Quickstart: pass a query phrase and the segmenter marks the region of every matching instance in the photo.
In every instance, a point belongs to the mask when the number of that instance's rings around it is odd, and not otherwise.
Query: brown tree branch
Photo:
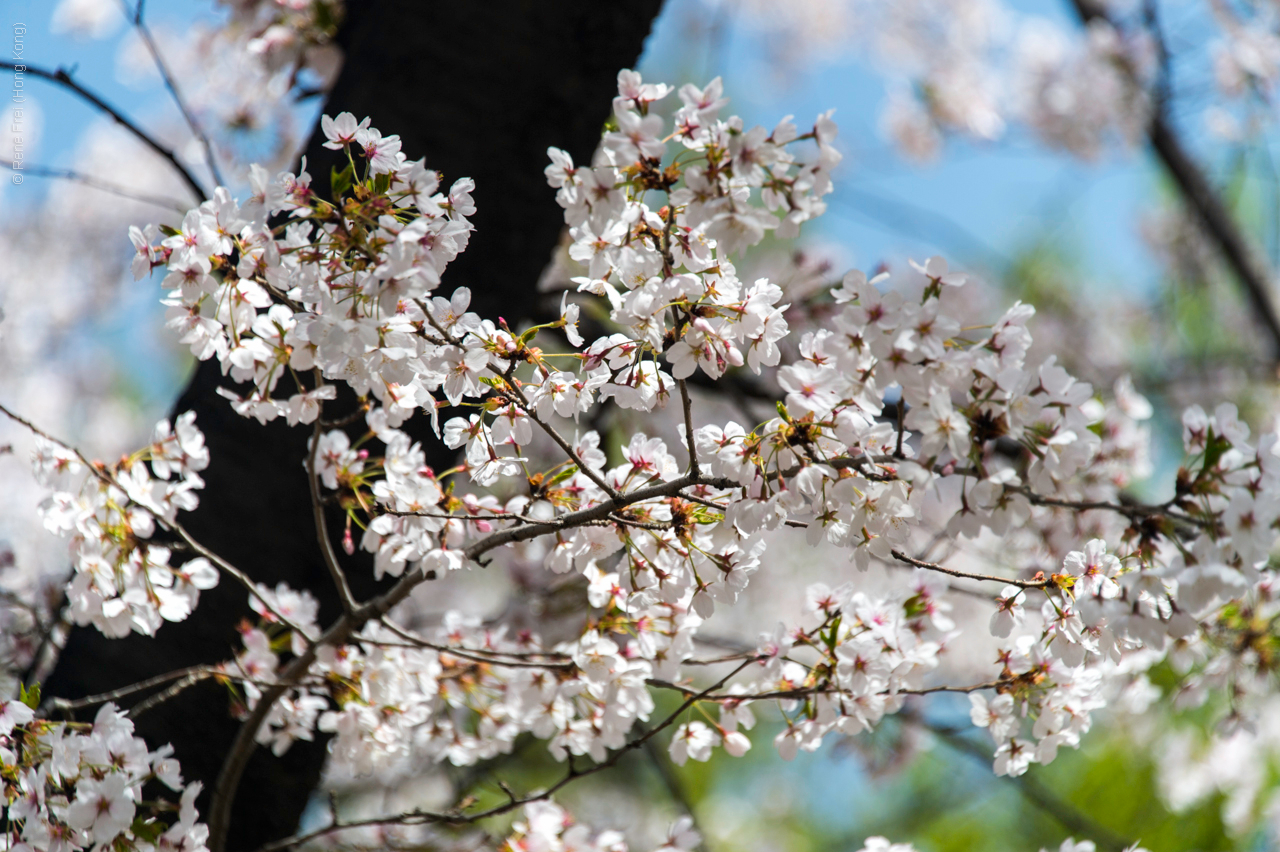
[[[414,571],[405,575],[387,592],[338,619],[318,640],[287,665],[277,684],[266,690],[240,727],[216,783],[208,823],[210,830],[209,848],[214,852],[223,852],[230,824],[232,804],[246,766],[256,744],[256,734],[274,702],[284,695],[309,669],[320,647],[341,644],[370,620],[379,619],[407,597],[418,586],[433,576]],[[465,548],[462,554],[473,562],[487,552],[510,543],[528,540],[594,521],[605,520],[618,509],[638,502],[677,495],[681,489],[698,484],[699,480],[687,474],[673,480],[639,489],[545,522],[496,531]],[[735,675],[749,660],[730,673]]]
[[[178,159],[172,149],[167,148],[99,96],[77,83],[65,69],[59,67],[55,72],[31,65],[17,64],[7,61],[0,61],[0,68],[20,73],[28,73],[61,85],[109,116],[164,159],[177,171],[195,196],[201,201],[207,200],[208,196],[201,185]],[[19,71],[19,65],[24,67]]]
[[[321,498],[319,478],[317,468],[317,458],[322,430],[324,400],[318,400],[319,410],[314,426],[311,445],[307,460],[306,467],[316,535],[325,564],[338,592],[339,599],[345,612],[350,613],[357,607],[345,574],[338,560],[329,532],[323,502]],[[316,381],[316,391],[324,386],[321,371],[317,367],[314,372]]]
[[[937,563],[928,562],[911,557],[897,550],[892,550],[891,554],[893,558],[908,565],[942,573],[959,578],[1002,583],[1015,586],[1025,590],[1045,588],[1054,584],[1051,579],[1027,581],[992,575],[973,573],[946,567]]]
[[[34,176],[65,180],[77,183],[121,197],[184,213],[188,210],[189,206],[172,199],[135,192],[129,189],[74,170],[53,168],[37,165],[24,165],[21,170],[26,173]],[[13,168],[15,162],[0,158],[0,166]]]
[[[1236,277],[1269,337],[1273,359],[1280,362],[1280,318],[1275,305],[1272,288],[1274,273],[1255,251],[1204,172],[1186,150],[1175,129],[1170,125],[1165,99],[1152,97],[1152,113],[1146,132],[1151,146],[1177,186],[1187,207],[1200,221]],[[1117,26],[1099,0],[1071,0],[1080,19],[1086,24],[1097,21]],[[1139,79],[1136,69],[1124,63],[1132,84],[1138,87]]]
[[[58,698],[50,698],[44,705],[52,710],[69,711],[121,700],[156,687],[194,676],[201,678],[210,677],[221,674],[215,666],[194,666],[153,677],[130,685],[106,692],[73,700]]]
[[[544,791],[523,797],[510,796],[507,802],[473,814],[465,814],[458,810],[439,812],[416,811],[407,813],[337,824],[261,846],[256,852],[279,852],[333,832],[345,829],[378,825],[435,823],[456,826],[472,824],[513,811],[530,803],[547,799],[575,780],[592,775],[614,766],[630,751],[643,747],[659,732],[671,726],[693,704],[722,687],[753,660],[746,660],[710,687],[689,697],[659,723],[626,743],[602,762],[583,770],[576,769],[571,760],[567,773]],[[210,848],[216,850],[211,841]]]
[[[180,93],[172,73],[163,59],[151,32],[144,19],[144,0],[138,0],[136,7],[131,10],[126,0],[120,0],[121,7],[141,37],[163,81],[189,128],[200,142],[206,154],[207,164],[216,185],[225,185],[216,162],[214,148],[208,136],[201,127]]]

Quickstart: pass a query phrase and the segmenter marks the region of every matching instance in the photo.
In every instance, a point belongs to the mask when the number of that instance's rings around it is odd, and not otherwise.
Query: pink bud
[[[350,526],[344,530],[343,539],[343,549],[347,555],[354,555],[354,543]]]

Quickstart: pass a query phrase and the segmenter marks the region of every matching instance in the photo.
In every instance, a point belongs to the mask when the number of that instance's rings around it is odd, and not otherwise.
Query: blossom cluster
[[[795,237],[801,224],[825,212],[822,197],[831,191],[830,171],[842,158],[833,145],[837,130],[829,112],[819,117],[809,132],[801,135],[789,116],[769,131],[759,126],[745,131],[739,117],[719,117],[727,101],[719,77],[701,89],[687,83],[677,92],[682,103],[668,125],[652,110],[672,92],[668,85],[643,83],[637,73],[620,73],[618,97],[613,101],[615,130],[607,131],[593,165],[576,167],[566,152],[552,148],[546,174],[570,228],[570,256],[586,265],[588,276],[576,280],[580,291],[607,297],[613,322],[630,330],[631,343],[611,336],[586,349],[590,365],[608,364],[609,371],[591,370],[604,379],[603,399],[615,395],[620,405],[647,409],[672,379],[657,368],[642,370],[644,345],[665,352],[675,379],[686,378],[699,368],[714,379],[745,362],[755,371],[779,363],[777,343],[787,332],[780,287],[763,279],[750,284],[738,280],[728,256],[761,241],[769,229],[782,238]],[[813,140],[817,152],[808,162],[800,162],[790,148],[802,140]],[[684,152],[665,167],[669,140],[680,142]],[[649,192],[663,193],[668,203],[656,212],[647,202]],[[634,391],[611,391],[614,384]]]
[[[529,732],[547,741],[551,753],[562,760],[570,753],[604,761],[609,749],[620,748],[635,720],[648,720],[655,706],[645,682],[657,669],[650,660],[627,658],[617,643],[593,630],[579,640],[547,648],[533,635],[508,636],[505,628],[484,628],[476,617],[449,611],[440,626],[421,635],[390,624],[369,623],[351,643],[321,653],[306,682],[272,706],[258,739],[281,754],[297,739],[312,739],[316,729],[332,734],[332,770],[358,776],[385,771],[402,771],[425,760],[467,765],[511,751],[517,736]],[[254,680],[245,686],[248,707],[256,705],[262,685],[275,683],[282,658],[273,648],[270,624],[243,633],[244,651],[226,667],[230,675]],[[654,617],[650,630],[660,642],[676,626]],[[314,615],[314,604],[309,612],[291,611],[302,616],[298,626],[306,633]],[[277,598],[295,596],[291,590],[279,589]],[[295,654],[300,644],[290,639]]]
[[[1235,141],[1274,122],[1269,105],[1280,79],[1280,34],[1273,10],[1248,4],[1193,3],[1179,10],[1197,28],[1194,42],[1169,38],[1159,19],[1165,14],[1104,2],[1076,4],[1090,19],[1081,26],[994,0],[892,0],[842,0],[838,2],[796,2],[781,10],[762,2],[744,2],[745,19],[787,52],[808,57],[824,48],[846,51],[850,40],[866,42],[873,72],[885,76],[889,92],[881,117],[882,129],[903,154],[918,159],[934,159],[951,133],[987,142],[1003,138],[1022,125],[1048,146],[1090,160],[1117,144],[1131,146],[1140,140],[1147,120],[1168,102],[1189,100],[1188,91],[1173,84],[1189,76],[1214,80],[1217,96],[1208,108],[1195,104],[1210,132]]]
[[[215,587],[219,573],[204,556],[176,564],[173,548],[150,541],[158,526],[173,524],[179,511],[190,511],[198,505],[198,491],[204,484],[198,473],[209,464],[209,455],[191,411],[172,422],[163,419],[154,427],[151,445],[110,465],[89,462],[62,444],[39,436],[33,463],[37,482],[51,492],[39,507],[46,530],[68,539],[74,575],[67,587],[68,615],[77,625],[92,624],[108,636],[121,637],[132,631],[153,636],[164,621],[184,621],[194,610],[201,591]]]
[[[194,803],[202,788],[201,782],[184,783],[170,745],[151,751],[141,738],[134,736],[134,723],[112,704],[103,704],[92,724],[36,720],[32,708],[18,699],[0,703],[0,759],[3,763],[6,792],[4,811],[10,848],[40,850],[116,849],[122,852],[204,852],[209,829],[199,822]],[[142,789],[153,781],[179,796],[172,804]]]
[[[466,218],[473,210],[470,180],[458,180],[447,194],[437,193],[438,176],[420,161],[406,162],[398,141],[345,114],[323,122],[333,148],[355,150],[364,162],[362,178],[356,186],[354,157],[335,188],[338,196],[334,205],[315,196],[307,172],[270,179],[265,170],[255,166],[251,178],[255,195],[242,206],[222,187],[155,246],[158,230],[130,230],[137,250],[133,272],[140,277],[157,265],[166,266],[170,325],[198,359],[216,358],[233,381],[251,383],[252,390],[242,398],[233,394],[235,410],[265,422],[283,416],[291,423],[315,421],[321,401],[334,396],[332,387],[303,385],[299,373],[313,370],[348,382],[360,394],[372,393],[383,403],[389,423],[398,424],[418,406],[433,407],[432,392],[451,380],[445,391],[456,402],[477,356],[447,344],[433,345],[422,330],[434,324],[451,325],[448,300],[424,301],[449,262],[465,247],[471,227]],[[280,236],[268,225],[268,216],[288,212],[295,218]],[[277,385],[285,376],[296,387],[287,399],[273,397]],[[354,185],[354,192],[344,203],[341,195]]]
[[[335,734],[339,768],[358,774],[493,756],[530,731],[556,754],[603,758],[654,719],[652,692],[698,699],[659,734],[675,762],[746,751],[755,715],[781,708],[783,755],[871,725],[921,692],[954,688],[971,694],[973,722],[993,735],[996,771],[1014,775],[1078,743],[1098,709],[1161,696],[1143,672],[1166,660],[1178,706],[1227,707],[1225,735],[1202,755],[1182,741],[1162,774],[1170,803],[1222,790],[1233,828],[1261,812],[1262,755],[1273,749],[1278,606],[1269,580],[1277,511],[1272,434],[1253,441],[1232,408],[1187,412],[1187,460],[1168,501],[1142,506],[1124,489],[1144,475],[1149,407],[1127,383],[1096,390],[1024,352],[1004,360],[1005,340],[940,260],[803,299],[787,276],[737,275],[737,251],[819,214],[837,157],[829,115],[807,128],[748,129],[726,117],[719,83],[676,91],[625,75],[603,146],[587,167],[554,150],[547,174],[571,228],[570,255],[583,268],[556,324],[529,331],[469,314],[467,292],[435,287],[452,253],[466,247],[470,198],[433,185],[423,208],[397,143],[346,115],[329,120],[329,141],[354,155],[336,197],[319,198],[308,175],[254,173],[250,199],[239,205],[224,191],[178,229],[137,231],[138,271],[164,264],[172,319],[187,343],[251,386],[233,401],[244,414],[312,424],[351,377],[369,416],[319,425],[312,466],[331,499],[353,507],[345,543],[372,551],[377,577],[458,586],[458,570],[495,558],[582,598],[570,628],[451,612],[440,626],[407,630],[408,615],[368,624],[318,659],[266,715],[257,740],[279,752],[318,729]],[[911,155],[930,156],[951,132],[992,140],[1020,122],[1048,145],[1093,158],[1113,140],[1135,141],[1166,96],[1181,120],[1152,25],[1123,4],[1096,4],[1115,20],[1071,31],[983,0],[768,4],[771,28],[798,16],[856,21],[893,75],[885,129]],[[193,504],[202,457],[167,477],[144,456],[103,467],[44,443],[38,455],[59,474],[42,514],[72,543],[72,617],[118,635],[186,616],[218,574],[151,535]],[[205,129],[233,127],[260,158],[268,135],[278,164],[297,148],[287,114],[299,87],[322,91],[336,68],[341,2],[234,1],[227,32],[160,39],[179,79],[189,106]],[[102,303],[85,281],[112,278],[107,250],[63,253],[68,212],[83,243],[118,239],[105,205],[55,189],[56,228],[12,230],[9,311],[22,335],[8,335],[6,396],[51,422],[103,395],[104,381],[49,382],[66,364],[65,332]],[[1263,106],[1252,119],[1269,122],[1280,57],[1273,13],[1263,5],[1190,4],[1207,40],[1220,99],[1210,129],[1237,140],[1241,102]],[[226,668],[250,707],[322,633],[306,591],[260,589],[254,603],[263,623],[242,629],[245,650]],[[737,385],[748,367],[783,401],[777,418],[710,414],[690,378]],[[759,604],[782,585],[783,559],[807,538],[833,576],[798,614]],[[410,413],[448,402],[471,406],[441,434],[463,457],[456,471],[428,470],[423,449],[398,427]],[[164,196],[183,193],[117,138],[95,134],[78,171],[129,174],[133,187]],[[53,627],[27,586],[12,604],[0,648],[22,670]],[[702,650],[746,622],[745,637],[780,616],[788,623],[710,664]],[[547,810],[544,830],[518,836],[512,847],[597,842],[558,833]],[[609,331],[584,342],[575,320],[600,295]],[[34,265],[60,292],[57,312],[26,285]],[[121,418],[91,404],[91,430],[106,434]],[[1002,321],[1009,336],[1025,336],[1030,308]],[[678,439],[671,437],[681,404],[694,410]],[[617,425],[637,422],[648,433],[616,439]],[[110,210],[117,220],[142,215],[128,201]],[[739,662],[747,665],[709,693],[702,690]],[[229,134],[209,154],[229,166]],[[184,158],[186,131],[164,130]]]
[[[575,822],[572,816],[552,800],[532,802],[524,806],[521,819],[514,823],[511,833],[498,848],[499,852],[525,852],[529,850],[555,850],[572,849],[587,852],[627,852],[628,846],[622,834],[614,830],[606,830],[593,834],[587,826]],[[685,815],[670,826],[664,842],[655,852],[690,852],[702,843],[701,835],[693,828],[693,820]]]
[[[914,586],[906,586],[893,598],[872,598],[847,583],[834,590],[819,583],[808,588],[806,620],[796,629],[788,630],[782,625],[760,636],[753,665],[746,670],[747,679],[734,684],[726,693],[706,698],[720,703],[718,724],[712,727],[695,720],[679,727],[672,741],[672,758],[683,765],[686,758],[707,761],[712,747],[721,744],[729,754],[740,757],[751,745],[737,727],[751,728],[755,721],[750,705],[755,701],[780,700],[787,724],[774,740],[781,757],[790,760],[800,751],[815,751],[833,730],[851,736],[874,728],[884,716],[901,710],[907,696],[923,689],[925,676],[936,667],[943,642],[954,624],[947,615],[950,605],[936,598],[937,587],[922,578]]]
[[[555,573],[583,573],[591,612],[577,638],[545,647],[531,634],[512,639],[459,613],[425,637],[371,621],[347,644],[317,653],[306,683],[293,683],[258,735],[279,751],[318,728],[336,733],[335,754],[357,774],[425,757],[465,764],[508,750],[518,733],[534,732],[561,758],[582,753],[600,760],[654,710],[649,688],[671,688],[721,706],[720,723],[683,722],[671,743],[674,760],[706,759],[715,746],[744,754],[753,702],[780,699],[788,722],[776,745],[786,755],[817,747],[829,731],[865,731],[920,690],[953,632],[944,586],[922,580],[874,598],[849,585],[811,590],[806,622],[766,635],[726,691],[698,694],[684,669],[702,623],[738,599],[780,528],[802,527],[810,544],[840,548],[858,569],[885,562],[1006,587],[992,596],[991,634],[1006,641],[988,681],[956,688],[973,694],[974,720],[994,735],[997,772],[1017,774],[1081,739],[1126,657],[1145,648],[1149,666],[1175,642],[1211,641],[1222,604],[1248,595],[1275,537],[1274,434],[1254,450],[1232,409],[1188,413],[1188,463],[1174,499],[1160,506],[1126,507],[1118,497],[1143,463],[1149,405],[1122,381],[1110,406],[1050,357],[1031,361],[1030,306],[1017,303],[991,325],[965,326],[962,276],[935,257],[890,280],[851,272],[829,295],[828,322],[790,341],[782,289],[763,278],[748,286],[737,279],[731,253],[821,213],[837,154],[829,115],[803,135],[787,120],[770,132],[722,117],[721,83],[683,87],[669,126],[656,109],[672,90],[623,71],[612,123],[590,168],[552,148],[547,172],[585,272],[577,289],[602,298],[613,328],[590,343],[576,329],[580,307],[565,294],[559,320],[521,332],[468,312],[469,294],[431,295],[470,233],[470,180],[439,192],[440,176],[400,152],[400,143],[347,114],[321,121],[331,147],[348,153],[348,169],[334,175],[333,200],[320,198],[305,175],[255,173],[255,197],[241,206],[222,189],[158,244],[136,231],[137,273],[164,264],[176,328],[199,357],[217,357],[231,378],[252,386],[232,403],[242,414],[311,424],[342,380],[364,399],[367,435],[354,442],[345,430],[318,428],[309,467],[350,509],[379,575],[399,578],[400,590],[464,567],[489,550],[513,544]],[[749,428],[732,421],[695,426],[686,379],[699,370],[715,381],[741,366],[769,372],[781,392],[776,416]],[[679,397],[685,410],[683,463],[661,438],[635,433],[612,467],[595,430],[564,438],[556,427],[606,401],[648,413]],[[1008,552],[1043,566],[1030,579],[951,569],[911,556],[927,527],[976,544],[995,536],[1021,542]],[[465,454],[457,469],[436,473],[400,424],[420,407],[433,416],[443,402],[476,409],[443,425],[442,441]],[[268,635],[250,630],[238,666],[269,683],[282,666]],[[535,474],[535,436],[560,446],[560,463]],[[535,344],[558,330],[570,351],[554,356]],[[459,492],[460,474],[490,493]],[[287,399],[274,394],[285,375],[296,385]],[[291,221],[272,229],[266,217],[284,212]],[[789,150],[811,142],[805,162]]]
[[[326,56],[322,59],[316,54],[323,54],[330,46],[345,15],[345,3],[341,0],[322,0],[303,4],[286,0],[224,0],[224,5],[231,6],[232,14],[226,28],[243,32],[248,53],[261,57],[268,70],[288,69],[294,77],[301,69],[333,61]]]
[[[1122,379],[1108,403],[1051,357],[1032,355],[1031,307],[1017,302],[992,323],[968,317],[965,279],[939,257],[871,278],[855,270],[820,298],[825,321],[793,335],[784,289],[765,278],[741,282],[731,256],[773,230],[787,236],[822,212],[838,157],[829,113],[802,134],[788,118],[769,131],[726,117],[720,82],[682,87],[669,120],[659,111],[671,88],[622,71],[611,122],[589,167],[552,148],[546,176],[569,226],[570,255],[585,268],[554,321],[523,329],[472,314],[466,289],[435,296],[448,265],[469,243],[473,182],[463,177],[443,192],[441,176],[401,152],[401,142],[346,113],[321,119],[329,147],[347,155],[325,198],[306,174],[252,172],[253,195],[241,204],[223,187],[173,229],[133,229],[137,277],[163,266],[171,326],[199,359],[215,358],[238,389],[222,390],[242,416],[315,425],[306,464],[316,502],[329,499],[347,509],[346,554],[363,547],[391,589],[367,606],[348,601],[341,631],[323,628],[307,590],[256,588],[251,603],[263,621],[241,629],[243,649],[222,671],[240,686],[257,741],[282,754],[294,741],[331,733],[335,767],[355,775],[403,771],[433,760],[467,766],[512,750],[519,735],[532,733],[559,761],[586,755],[598,764],[668,727],[674,763],[748,751],[757,708],[779,706],[784,727],[773,743],[783,757],[871,729],[915,695],[948,690],[970,694],[973,722],[993,735],[996,773],[1017,775],[1079,743],[1099,708],[1177,648],[1200,654],[1181,685],[1188,696],[1227,686],[1242,717],[1273,677],[1272,599],[1266,565],[1280,522],[1279,434],[1265,433],[1255,446],[1232,406],[1185,415],[1186,459],[1171,500],[1151,506],[1121,498],[1144,465],[1150,405]],[[208,456],[190,415],[158,426],[152,447],[105,467],[46,441],[37,457],[37,474],[52,491],[45,523],[73,535],[75,617],[115,636],[185,617],[217,575],[204,559],[169,569],[170,551],[145,540],[191,507]],[[582,618],[553,640],[454,610],[436,627],[409,630],[394,612],[416,587],[492,558],[520,560],[578,580]],[[698,657],[702,625],[732,609],[791,536],[854,568],[913,569],[882,593],[854,581],[810,587],[804,611],[726,657]],[[761,422],[707,421],[688,379],[733,383],[749,369],[777,388],[777,405]],[[943,650],[990,640],[950,616],[956,588],[985,599],[998,654],[978,681],[949,682]],[[639,431],[610,451],[593,415],[606,403],[647,416],[671,406],[679,443]],[[435,471],[403,423],[424,409],[444,445],[463,452],[457,467]],[[610,323],[593,341],[577,327],[591,296]],[[360,402],[342,417],[322,416],[344,382]],[[667,690],[685,702],[677,713],[656,719],[655,692]],[[436,412],[447,404],[467,411],[439,425]]]

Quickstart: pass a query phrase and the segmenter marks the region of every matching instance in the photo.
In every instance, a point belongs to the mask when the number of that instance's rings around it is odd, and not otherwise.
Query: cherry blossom
[[[311,429],[303,465],[318,518],[330,502],[345,510],[344,553],[369,552],[379,597],[355,601],[324,523],[316,531],[344,613],[327,625],[308,590],[259,586],[186,534],[181,513],[195,509],[210,455],[191,414],[157,424],[148,447],[106,465],[40,433],[33,461],[45,526],[71,544],[70,618],[117,637],[196,615],[199,594],[227,575],[244,585],[250,609],[236,653],[217,668],[256,743],[282,755],[298,741],[331,734],[331,773],[394,776],[434,762],[468,767],[510,752],[529,735],[575,778],[600,768],[660,734],[675,765],[748,752],[757,712],[778,723],[774,746],[784,759],[868,731],[933,691],[968,694],[972,723],[991,736],[995,774],[1018,776],[1080,744],[1100,710],[1192,643],[1203,656],[1178,675],[1182,701],[1197,703],[1211,690],[1231,695],[1233,719],[1259,715],[1273,674],[1258,647],[1276,607],[1267,568],[1280,516],[1280,436],[1251,433],[1232,406],[1189,409],[1183,420],[1186,455],[1171,499],[1145,505],[1122,491],[1144,465],[1150,407],[1127,381],[1099,391],[1032,346],[1030,305],[972,323],[965,295],[972,282],[937,256],[870,278],[855,270],[820,295],[830,322],[792,330],[787,291],[767,278],[741,281],[734,255],[774,230],[787,237],[822,212],[839,156],[831,114],[820,114],[805,132],[788,116],[769,130],[726,116],[721,83],[681,88],[674,118],[652,108],[673,91],[623,71],[611,125],[588,166],[553,148],[545,174],[585,272],[547,323],[523,328],[470,312],[470,292],[445,290],[448,266],[467,246],[476,203],[467,177],[448,185],[390,135],[347,113],[321,121],[329,146],[350,158],[324,199],[305,173],[257,171],[251,199],[242,204],[222,188],[171,228],[134,229],[135,273],[163,270],[160,283],[178,339],[248,390],[222,389],[236,414]],[[0,708],[0,728],[22,732],[28,792],[8,807],[25,835],[48,829],[38,791],[64,796],[75,847],[136,842],[141,782],[175,780],[176,767],[132,737],[131,723],[108,705],[79,754],[122,744],[123,770],[84,775],[62,740],[85,736],[12,701]],[[517,560],[524,571],[567,575],[581,617],[571,626],[480,615],[451,605],[434,622],[409,618],[413,592],[430,582],[446,588],[493,560]],[[805,590],[803,605],[770,614],[777,627],[732,652],[708,659],[703,646],[789,548],[818,548],[849,571]],[[507,809],[524,806],[508,848],[623,848],[617,833],[590,834],[541,793]],[[759,377],[778,393],[765,418],[726,419],[690,386],[697,376],[712,384]],[[421,412],[459,462],[437,471],[404,423]],[[155,834],[194,850],[204,842],[187,786],[176,820]],[[951,648],[993,647],[977,678],[955,679]],[[677,824],[663,848],[689,849],[699,841],[689,825]],[[958,621],[952,593],[980,599],[980,616]],[[601,415],[642,417],[617,441]],[[594,341],[578,326],[588,304],[606,327]],[[997,130],[980,110],[964,119],[976,133]],[[674,714],[660,711],[663,690],[682,703]],[[897,580],[867,583],[872,565]],[[47,757],[29,742],[58,738]],[[901,848],[870,837],[867,850]]]

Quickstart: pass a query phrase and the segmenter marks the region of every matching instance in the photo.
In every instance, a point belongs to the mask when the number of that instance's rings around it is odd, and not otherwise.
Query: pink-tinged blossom
[[[374,174],[384,174],[394,172],[401,164],[401,141],[398,135],[383,137],[377,129],[363,126],[355,131],[355,144],[363,149],[363,154],[367,161],[370,169]]]
[[[1023,605],[1025,594],[1023,590],[1016,586],[1009,585],[1004,587],[1000,595],[996,600],[996,610],[991,616],[989,628],[992,635],[1002,639],[1010,635],[1014,627],[1021,623],[1025,616]]]
[[[704,762],[709,760],[713,747],[719,743],[719,735],[704,723],[697,721],[693,721],[679,726],[673,735],[669,751],[671,759],[677,766],[682,766],[691,758],[696,761]]]
[[[324,114],[321,118],[321,129],[327,138],[324,147],[334,150],[342,150],[344,146],[356,143],[358,135],[369,128],[370,120],[367,116],[358,122],[350,112],[343,112],[334,118]]]

